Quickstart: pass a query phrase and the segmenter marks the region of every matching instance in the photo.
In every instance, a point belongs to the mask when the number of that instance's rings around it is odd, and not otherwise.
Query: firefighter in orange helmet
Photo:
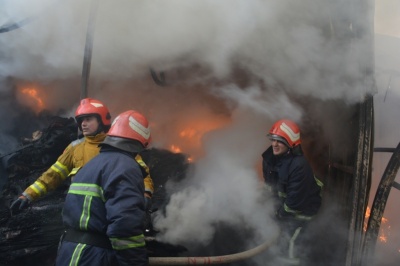
[[[282,258],[291,263],[299,261],[299,252],[300,242],[304,239],[306,226],[313,218],[317,213],[321,204],[321,190],[323,185],[321,181],[316,178],[310,165],[303,154],[301,147],[300,129],[297,124],[290,120],[286,119],[275,121],[267,136],[272,142],[270,147],[262,154],[263,162],[263,174],[267,188],[271,192],[275,199],[275,210],[276,218],[281,226],[282,236],[282,240],[280,244]]]
[[[148,121],[141,113],[130,109],[116,117],[105,139],[101,145],[100,153],[83,167],[77,174],[71,184],[65,200],[63,211],[63,222],[66,229],[60,244],[56,261],[56,266],[79,265],[95,265],[99,266],[114,265],[132,265],[141,266],[148,265],[148,259],[143,228],[143,221],[145,214],[144,184],[143,179],[147,174],[135,158],[142,151],[146,148],[151,140],[151,134]]]
[[[75,116],[79,129],[82,131],[83,137],[70,143],[63,153],[51,167],[45,172],[31,185],[23,192],[21,196],[12,203],[10,207],[13,212],[24,209],[29,206],[29,203],[41,198],[49,192],[54,190],[61,185],[63,181],[70,177],[72,178],[84,165],[99,153],[99,144],[103,142],[111,125],[111,116],[109,110],[104,103],[98,100],[90,98],[81,99],[80,105],[76,108]],[[146,195],[148,202],[149,209],[151,205],[151,198],[153,191],[153,183],[149,174],[149,170],[139,154],[136,159],[148,174],[145,179]]]

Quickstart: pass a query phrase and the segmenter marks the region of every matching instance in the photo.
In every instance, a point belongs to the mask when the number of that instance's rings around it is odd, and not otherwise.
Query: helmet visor
[[[276,140],[283,143],[284,144],[288,147],[291,148],[291,147],[286,140],[286,139],[278,135],[270,134],[268,134],[267,137],[268,137],[270,141]]]

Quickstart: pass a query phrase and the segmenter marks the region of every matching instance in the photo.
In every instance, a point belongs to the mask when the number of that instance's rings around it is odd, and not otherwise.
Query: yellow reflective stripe
[[[145,180],[145,191],[151,193],[149,194],[153,194],[154,192],[154,190],[151,183],[151,186],[149,183],[147,186],[146,181],[149,182],[153,183],[150,176],[150,172],[149,168],[143,160],[140,154],[137,154],[135,157],[136,162],[144,169],[147,174],[144,178],[145,179],[149,178],[151,181],[149,181]]]
[[[287,194],[283,192],[280,192],[279,190],[278,195],[278,196],[282,198],[286,198],[287,196]]]
[[[65,180],[69,173],[67,166],[64,165],[57,161],[57,162],[52,165],[51,168],[51,169],[60,174],[61,178],[63,179],[61,180]]]
[[[150,174],[149,168],[148,167],[144,161],[143,160],[141,156],[142,155],[137,154],[135,158],[136,162],[143,168],[148,175]]]
[[[298,214],[296,214],[295,217],[296,219],[301,220],[307,221],[311,220],[314,216],[310,216]]]
[[[132,248],[143,247],[145,246],[145,239],[143,234],[139,235],[126,238],[110,238],[111,243],[114,250],[120,250]]]
[[[73,255],[72,253],[71,259],[69,265],[70,266],[77,266],[80,260],[83,250],[86,246],[86,244],[84,244],[78,243],[74,250]]]
[[[314,217],[312,216],[299,214],[301,213],[301,211],[297,211],[290,208],[285,204],[284,205],[284,209],[286,212],[294,214],[295,219],[308,221],[309,220],[310,220]]]
[[[39,181],[35,181],[30,187],[32,190],[36,192],[36,194],[41,195],[43,195],[47,193],[47,188],[42,184],[43,183]]]
[[[320,181],[314,174],[314,178],[318,186],[322,188],[320,189],[322,189],[324,185],[322,181]]]
[[[296,259],[295,254],[295,244],[298,237],[299,236],[302,229],[302,227],[297,227],[294,233],[290,239],[289,243],[289,247],[288,254],[290,259]]]
[[[82,209],[82,213],[80,219],[80,223],[79,225],[80,229],[86,231],[89,222],[90,216],[90,212],[91,204],[93,197],[91,196],[85,196],[85,197]]]
[[[289,213],[296,214],[301,212],[299,211],[297,211],[292,209],[286,205],[286,202],[284,205],[284,210]]]
[[[68,193],[73,194],[88,196],[98,197],[102,199],[103,202],[105,202],[105,199],[103,193],[103,189],[99,186],[95,184],[83,183],[71,183]]]
[[[73,168],[69,174],[68,176],[72,176],[77,174],[76,173],[83,167],[75,167],[77,168]]]
[[[320,188],[320,193],[318,194],[322,197],[323,186],[324,186],[323,182],[321,181],[314,175],[314,178],[317,184]]]

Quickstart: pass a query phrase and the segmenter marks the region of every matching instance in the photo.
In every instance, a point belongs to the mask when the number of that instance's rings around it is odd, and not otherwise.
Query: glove
[[[20,211],[27,208],[29,206],[30,200],[26,197],[23,195],[22,195],[12,203],[10,207],[11,211],[14,212]]]

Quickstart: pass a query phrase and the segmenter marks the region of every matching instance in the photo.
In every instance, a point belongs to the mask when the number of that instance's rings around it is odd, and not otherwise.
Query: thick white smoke
[[[187,150],[191,154],[200,155],[190,179],[192,185],[173,195],[167,209],[167,215],[158,217],[156,224],[164,232],[163,239],[173,242],[183,242],[190,238],[204,244],[213,237],[216,223],[245,224],[259,233],[261,238],[268,236],[276,228],[268,221],[270,206],[260,199],[258,164],[262,152],[267,146],[265,135],[273,121],[284,116],[300,121],[303,115],[301,107],[293,103],[292,97],[310,97],[323,100],[342,100],[347,103],[361,102],[366,94],[374,92],[370,80],[362,79],[369,64],[368,35],[358,35],[353,30],[368,15],[354,10],[354,6],[333,1],[306,0],[302,1],[278,0],[163,1],[127,0],[109,1],[99,0],[96,19],[89,96],[105,101],[109,106],[114,117],[128,108],[138,109],[147,115],[153,126],[153,146],[167,149],[172,142],[180,145],[177,130],[191,123],[201,125],[209,122],[219,124],[201,139],[203,152],[193,149]],[[54,111],[63,108],[71,115],[79,99],[80,80],[89,15],[92,1],[21,0],[1,1],[0,25],[23,21],[19,29],[0,34],[0,79],[12,78],[18,81],[37,82],[46,93],[46,106]],[[250,72],[256,82],[249,81],[244,88],[238,84],[214,81],[231,79],[235,68]],[[173,86],[163,87],[156,86],[149,77],[149,67],[166,72],[167,81],[173,81]],[[11,86],[1,85],[0,92],[11,90]],[[358,37],[347,43],[349,35]],[[1,104],[2,110],[8,110],[10,106]],[[184,69],[192,69],[201,68],[199,72]],[[189,72],[191,79],[184,78]]]

